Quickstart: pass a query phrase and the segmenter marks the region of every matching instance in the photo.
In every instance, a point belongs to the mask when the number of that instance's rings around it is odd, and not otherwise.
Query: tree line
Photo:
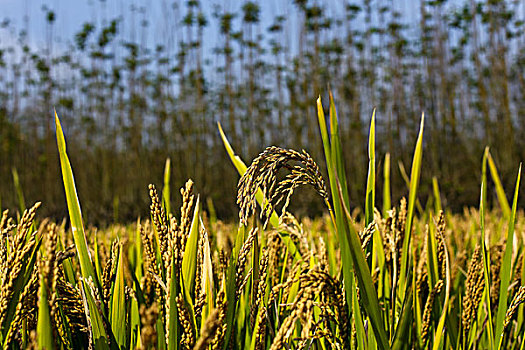
[[[407,194],[402,168],[408,173],[421,114],[425,112],[425,137],[421,191],[423,204],[431,190],[431,177],[436,174],[445,206],[453,210],[479,203],[480,162],[485,146],[490,146],[505,186],[510,190],[519,162],[525,158],[525,3],[512,0],[421,0],[412,8],[397,8],[395,2],[373,0],[330,2],[302,0],[288,1],[274,18],[267,19],[264,1],[241,1],[238,9],[194,0],[164,3],[163,19],[153,18],[146,7],[133,6],[114,18],[100,15],[83,24],[71,38],[56,44],[61,14],[43,6],[45,41],[37,48],[28,41],[29,20],[20,29],[4,19],[1,31],[16,33],[16,41],[0,43],[0,207],[19,208],[22,196],[27,202],[43,200],[42,214],[63,218],[66,210],[54,133],[53,107],[60,113],[83,210],[89,222],[104,224],[114,219],[126,221],[146,215],[148,183],[162,184],[165,159],[171,158],[173,203],[178,201],[177,191],[189,177],[195,181],[197,190],[222,218],[233,218],[237,210],[235,203],[237,175],[225,152],[217,130],[219,121],[237,152],[247,163],[268,145],[307,150],[320,164],[323,158],[316,113],[316,100],[319,94],[327,105],[329,89],[335,96],[348,169],[350,198],[363,198],[366,180],[368,123],[374,107],[377,115],[377,155],[391,154],[392,189],[394,200]],[[292,209],[303,214],[318,215],[323,204],[307,191],[296,195]],[[104,0],[90,5],[97,9],[105,7]]]

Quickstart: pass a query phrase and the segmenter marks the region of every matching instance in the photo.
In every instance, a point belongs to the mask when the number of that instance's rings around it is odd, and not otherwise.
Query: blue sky
[[[142,7],[146,8],[146,17],[150,24],[150,32],[147,39],[150,44],[159,36],[166,35],[176,16],[180,19],[185,10],[178,13],[173,12],[166,14],[171,11],[173,2],[183,6],[186,0],[136,0],[132,1],[122,0],[107,0],[103,4],[98,0],[0,0],[0,20],[9,19],[13,26],[18,31],[24,28],[24,17],[28,18],[29,24],[29,38],[31,45],[43,45],[46,37],[45,26],[45,15],[42,9],[45,5],[56,13],[56,23],[54,33],[55,45],[61,46],[72,39],[75,33],[79,31],[83,23],[88,22],[102,23],[103,19],[110,19],[123,15],[124,21],[124,32],[130,32],[131,26],[131,9],[133,5],[138,8]],[[213,6],[218,5],[230,11],[235,11],[240,7],[241,1],[219,1],[203,0],[201,5],[208,18],[209,26],[206,30],[209,46],[218,37],[216,21],[212,18]],[[264,30],[270,25],[273,18],[278,14],[286,14],[293,10],[288,1],[270,0],[261,2],[261,25],[259,30]],[[2,44],[12,39],[16,33],[2,31],[0,38]]]
[[[94,20],[99,23],[104,19],[110,19],[123,14],[125,32],[129,32],[131,24],[130,6],[143,7],[147,10],[146,16],[151,25],[148,43],[152,43],[156,37],[166,35],[176,14],[172,13],[167,16],[173,2],[182,5],[188,0],[107,0],[103,2],[99,0],[0,0],[0,21],[8,17],[18,31],[24,27],[24,17],[27,16],[29,23],[29,37],[31,45],[42,45],[45,41],[45,17],[42,7],[46,6],[54,11],[57,17],[54,34],[56,49],[71,40],[83,23]],[[296,28],[293,22],[297,16],[292,1],[280,0],[258,0],[261,7],[261,23],[258,30],[264,32],[277,15],[284,15],[291,21],[288,25],[292,28]],[[206,30],[206,44],[211,47],[214,41],[218,39],[217,21],[212,18],[213,6],[217,5],[231,12],[237,12],[244,1],[240,0],[201,0],[201,5],[208,18],[210,24]],[[344,13],[344,5],[351,1],[343,0],[325,0],[320,2],[328,12],[336,16]],[[403,12],[412,12],[414,8],[412,0],[399,0],[394,2],[394,6]],[[9,36],[15,36],[14,33],[7,33],[3,30],[0,37],[1,43],[10,40]],[[183,17],[179,13],[179,18]]]
[[[9,19],[14,30],[0,29],[0,48],[4,48],[16,40],[18,32],[26,27],[24,18],[27,18],[29,44],[33,51],[38,51],[46,46],[46,28],[44,6],[54,11],[56,20],[53,31],[52,55],[60,55],[68,48],[75,35],[85,22],[93,22],[99,30],[102,24],[122,15],[123,20],[119,26],[120,32],[118,40],[130,40],[131,33],[136,32],[135,40],[140,42],[141,27],[137,28],[141,16],[136,11],[134,16],[131,10],[132,6],[145,9],[144,16],[150,24],[145,40],[148,47],[153,48],[157,41],[167,44],[166,36],[171,39],[173,45],[170,51],[171,55],[175,54],[176,44],[180,39],[180,31],[174,30],[186,12],[186,0],[20,0],[0,0],[0,20]],[[261,20],[254,33],[265,33],[277,15],[283,15],[287,18],[285,34],[281,39],[281,45],[289,47],[292,53],[297,51],[298,37],[297,12],[292,0],[255,0],[261,5]],[[221,46],[217,20],[213,16],[214,7],[218,6],[228,12],[239,13],[244,0],[201,0],[201,7],[206,15],[209,23],[204,32],[204,49],[205,57],[214,61],[213,48]],[[418,6],[420,0],[395,0],[392,5],[409,20],[414,20],[412,24],[417,24]],[[351,1],[361,3],[360,0],[318,0],[329,16],[343,18],[345,5]],[[179,11],[173,10],[173,3],[178,4]],[[238,30],[240,20],[235,25]],[[266,34],[266,41],[271,38]],[[359,21],[352,26],[359,25]]]

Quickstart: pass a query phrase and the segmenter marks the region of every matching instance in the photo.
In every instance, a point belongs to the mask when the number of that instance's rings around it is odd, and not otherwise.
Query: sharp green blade
[[[367,183],[365,205],[365,226],[368,226],[374,219],[375,197],[375,109],[374,109],[371,120],[369,136],[369,161]]]
[[[508,220],[510,216],[511,212],[510,206],[509,204],[502,184],[494,161],[490,153],[487,148],[487,158],[491,176],[494,182],[496,189],[497,197],[501,207],[504,217]]]
[[[407,298],[406,298],[402,309],[400,321],[398,327],[397,325],[395,336],[392,345],[392,350],[400,350],[409,348],[408,344],[411,342],[410,337],[410,330],[413,318],[412,305],[413,304],[412,289],[410,288],[407,293]]]
[[[361,241],[353,225],[352,219],[347,207],[342,201],[342,191],[341,186],[338,186],[339,192],[339,200],[345,213],[346,227],[348,233],[350,252],[352,258],[356,276],[359,282],[361,300],[366,310],[373,328],[378,344],[381,349],[390,349],[383,322],[382,314],[377,295],[366,259],[363,251],[361,247]]]
[[[410,185],[405,232],[403,243],[400,279],[400,289],[403,296],[406,289],[407,274],[409,266],[409,260],[411,252],[410,247],[413,220],[414,216],[414,210],[417,197],[417,189],[418,189],[421,167],[423,148],[424,115],[423,113],[421,120],[420,131],[416,143],[413,159],[410,181]]]
[[[505,250],[503,259],[500,270],[500,279],[499,300],[497,312],[495,336],[496,345],[498,349],[500,348],[503,336],[504,328],[504,321],[507,310],[508,293],[508,289],[512,275],[512,260],[513,242],[516,219],[517,202],[521,176],[521,163],[518,172],[513,200],[512,209],[509,219]]]
[[[17,197],[19,203],[19,207],[20,213],[23,213],[26,209],[26,207],[23,193],[21,185],[19,180],[19,176],[17,170],[13,166],[12,171],[12,175]]]
[[[387,213],[391,208],[391,201],[390,178],[390,153],[386,153],[384,163],[384,168],[383,173],[384,177],[383,192],[383,216],[385,216],[386,218]]]
[[[199,235],[199,223],[200,203],[200,199],[198,196],[197,198],[189,236],[186,244],[182,262],[182,274],[184,281],[185,289],[189,295],[189,291],[193,290],[194,286],[196,266],[196,261],[198,245]]]
[[[110,312],[110,321],[112,330],[119,348],[125,348],[127,343],[127,334],[125,325],[126,323],[127,309],[125,293],[124,270],[122,245],[119,250],[116,276],[113,291],[111,295]]]
[[[167,158],[166,160],[164,174],[164,184],[162,192],[163,202],[166,210],[166,214],[167,214],[171,213],[170,194],[170,179],[171,173],[170,158]]]
[[[167,340],[168,342],[168,350],[177,350],[179,347],[179,332],[178,327],[179,323],[178,318],[178,311],[177,307],[176,298],[179,293],[179,284],[176,277],[175,267],[175,263],[172,261],[171,265],[171,271],[167,272],[171,274],[170,285],[167,287],[170,289],[170,293],[168,302],[170,306],[169,315],[169,336]],[[174,260],[174,253],[171,259]]]
[[[86,315],[89,315],[90,324],[91,328],[91,333],[94,346],[95,350],[109,350],[109,347],[105,330],[102,317],[101,316],[94,300],[91,289],[84,279],[82,279],[82,287],[81,289],[84,302],[84,306]]]
[[[490,270],[490,257],[486,247],[485,230],[485,205],[486,201],[484,197],[485,192],[485,184],[483,181],[481,187],[480,210],[481,243],[483,262],[483,266],[485,289],[484,294],[487,307],[487,326],[490,349],[495,349],[494,344],[494,333],[492,319],[492,314],[490,304],[491,299],[490,294],[491,281]]]
[[[442,209],[441,199],[439,187],[437,178],[435,176],[432,178],[433,192],[434,196],[435,212],[436,214],[440,212]]]
[[[66,143],[59,119],[55,110],[56,136],[62,173],[68,208],[75,245],[78,253],[82,275],[85,278],[91,277],[98,284],[98,280],[95,274],[85,235],[80,205],[77,194],[73,173],[66,151]]]
[[[39,296],[38,309],[37,332],[37,340],[39,349],[45,349],[50,350],[55,349],[55,346],[53,338],[53,331],[51,327],[51,320],[48,301],[48,295],[46,281],[41,275],[40,281]]]

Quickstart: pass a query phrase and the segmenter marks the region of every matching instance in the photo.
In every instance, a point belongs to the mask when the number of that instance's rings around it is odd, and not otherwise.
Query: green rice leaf
[[[206,294],[205,298],[206,302],[204,306],[202,311],[202,315],[201,319],[206,320],[213,309],[215,307],[214,302],[214,290],[213,267],[211,257],[211,252],[209,239],[207,233],[205,232],[203,237],[204,241],[203,258],[203,278],[201,279],[202,287]]]
[[[171,270],[167,272],[171,274],[170,283],[168,287],[169,289],[169,298],[168,302],[170,307],[169,312],[169,323],[168,328],[169,334],[167,348],[169,350],[177,350],[180,344],[179,331],[178,311],[177,307],[176,298],[179,293],[179,282],[177,281],[175,267],[174,258],[174,254],[172,255]]]
[[[110,318],[111,326],[114,336],[119,348],[125,348],[127,343],[127,334],[125,325],[126,323],[127,309],[125,293],[124,271],[122,245],[120,247],[118,257],[117,269],[116,274],[113,291],[111,295],[110,308]]]
[[[163,201],[165,208],[166,213],[168,214],[171,213],[170,186],[170,179],[171,173],[170,158],[167,158],[166,160],[164,174],[164,184],[162,192]]]
[[[437,178],[434,176],[432,179],[433,190],[434,198],[434,209],[436,214],[440,212],[442,209],[441,199],[438,182]]]
[[[40,280],[39,297],[38,308],[37,331],[37,341],[39,349],[43,349],[50,350],[55,349],[53,331],[51,327],[51,321],[46,280],[41,276]]]
[[[199,235],[199,225],[200,201],[200,197],[197,197],[192,221],[190,229],[190,233],[186,244],[182,262],[182,275],[184,282],[185,289],[189,298],[189,293],[194,287],[195,276],[196,266],[196,261],[198,245]]]
[[[403,294],[406,288],[407,273],[409,266],[409,261],[411,252],[410,248],[410,244],[412,232],[412,227],[414,216],[414,209],[417,197],[417,189],[418,189],[421,167],[423,148],[424,115],[423,113],[421,120],[420,131],[417,139],[413,158],[410,182],[410,186],[406,221],[405,236],[403,242],[401,267],[400,280],[400,287]]]
[[[352,307],[354,311],[353,315],[356,329],[356,340],[359,350],[367,349],[366,341],[367,337],[363,321],[363,316],[360,309],[359,304],[356,285],[357,281],[354,280],[350,286],[352,293],[352,303],[353,303]]]
[[[342,200],[343,196],[341,186],[338,186],[339,192],[338,200],[340,201],[345,214],[346,227],[350,241],[349,242],[351,256],[353,260],[356,275],[359,282],[361,300],[370,320],[379,348],[384,349],[390,349],[383,322],[382,314],[377,295],[372,279],[368,265],[366,261],[364,253],[361,247],[361,241],[354,227],[350,213],[348,209]]]
[[[398,325],[396,329],[395,336],[392,343],[392,350],[397,350],[406,349],[408,344],[411,342],[410,337],[410,333],[413,316],[412,308],[413,302],[412,292],[412,288],[409,288],[402,308],[400,320]]]
[[[140,331],[141,327],[140,322],[140,318],[138,302],[136,298],[131,298],[130,317],[130,348],[138,348],[141,343],[141,336]]]
[[[495,184],[497,197],[504,215],[505,219],[509,219],[511,212],[510,206],[507,199],[505,192],[498,173],[497,168],[493,159],[490,153],[487,148],[487,158],[491,176]]]
[[[386,153],[385,155],[383,173],[384,178],[383,189],[383,216],[386,216],[388,211],[391,209],[391,200],[390,177],[390,153]]]
[[[499,300],[497,312],[495,336],[496,334],[496,347],[499,349],[502,343],[502,339],[504,335],[504,321],[507,309],[508,295],[508,289],[512,275],[512,260],[513,242],[516,219],[516,214],[518,197],[521,175],[521,164],[520,164],[517,177],[514,194],[511,214],[509,218],[505,250],[503,260],[501,263],[500,274],[500,279]]]
[[[80,205],[78,198],[72,169],[66,151],[66,143],[59,119],[55,110],[55,121],[57,142],[65,192],[66,193],[67,205],[69,213],[75,246],[77,250],[82,274],[84,278],[90,277],[98,283],[89,251],[87,247],[87,243],[85,234]]]
[[[329,94],[330,100],[329,117],[330,127],[331,147],[332,163],[334,168],[331,170],[335,170],[342,192],[343,198],[343,204],[348,208],[350,208],[350,202],[347,183],[346,172],[344,164],[344,160],[339,132],[338,119],[335,104],[331,90]]]
[[[82,280],[82,286],[81,290],[84,303],[84,307],[86,314],[89,319],[89,325],[92,339],[95,350],[109,350],[109,347],[105,330],[102,317],[99,312],[92,294],[92,291],[89,285],[83,277]]]
[[[485,290],[484,294],[487,307],[487,326],[490,349],[495,349],[494,340],[494,333],[492,319],[492,314],[490,304],[491,300],[490,293],[491,281],[490,270],[490,258],[488,250],[487,251],[485,232],[485,205],[486,201],[484,197],[485,191],[485,184],[483,181],[481,187],[480,210],[480,214],[481,242],[483,262],[484,280],[485,286]]]
[[[12,175],[17,197],[18,200],[20,213],[23,213],[26,209],[26,207],[23,193],[21,185],[19,180],[19,176],[17,170],[13,166],[12,171]]]
[[[374,108],[372,115],[370,126],[369,139],[369,159],[368,172],[366,193],[365,206],[365,225],[368,226],[374,219],[375,197],[375,110]]]

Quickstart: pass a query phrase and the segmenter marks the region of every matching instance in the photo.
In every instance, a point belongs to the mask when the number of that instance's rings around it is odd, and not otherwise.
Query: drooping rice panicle
[[[504,328],[505,328],[509,325],[517,311],[519,307],[522,303],[525,303],[525,286],[521,286],[516,294],[512,300],[507,310],[504,322]]]

